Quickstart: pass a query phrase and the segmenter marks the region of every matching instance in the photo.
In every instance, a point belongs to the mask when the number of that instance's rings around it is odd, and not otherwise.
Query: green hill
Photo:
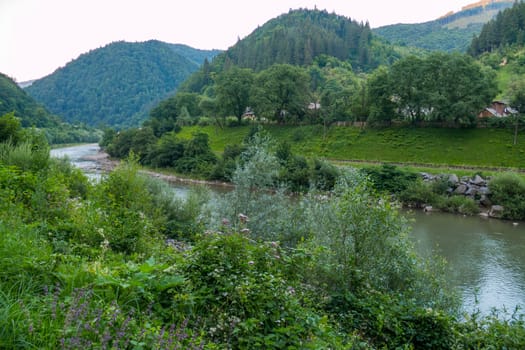
[[[82,122],[94,126],[105,124],[119,127],[138,126],[147,116],[150,108],[164,98],[173,93],[180,83],[196,70],[205,58],[212,58],[218,51],[210,51],[196,50],[183,45],[174,45],[156,41],[139,43],[117,42],[84,54],[48,76],[36,81],[26,91],[44,105],[52,112],[62,116],[67,122]]]
[[[45,127],[56,126],[60,122],[58,118],[51,115],[43,106],[39,104],[15,83],[12,79],[5,75],[0,73],[0,116],[9,113],[14,112],[16,117],[20,118],[23,127],[28,127],[32,126],[39,127]]]
[[[464,10],[450,14],[436,20],[423,23],[413,24],[399,24],[384,26],[379,28],[373,29],[373,33],[384,38],[394,44],[417,47],[423,49],[430,50],[453,51],[466,52],[472,40],[473,36],[479,34],[484,24],[491,20],[502,10],[511,7],[515,1],[501,1],[487,4],[484,7],[480,2],[479,6],[473,5]]]
[[[326,11],[300,9],[289,12],[269,21],[232,47],[224,53],[225,64],[233,64],[258,71],[277,63],[285,63],[295,65],[310,65],[316,57],[322,54],[335,57],[341,60],[349,60],[355,69],[366,70],[373,68],[384,62],[384,55],[396,56],[393,49],[385,47],[373,37],[369,24],[356,22],[347,17],[331,14]],[[376,55],[382,50],[387,51],[382,55]]]
[[[289,64],[299,66],[310,66],[318,56],[330,56],[350,63],[354,71],[370,71],[382,64],[390,64],[408,52],[404,47],[401,53],[398,48],[373,35],[368,23],[358,22],[346,17],[319,10],[298,9],[292,10],[273,19],[256,29],[249,35],[215,58],[211,64],[202,66],[200,70],[192,75],[180,88],[186,91],[191,92],[202,92],[211,82],[211,72],[219,73],[233,66],[248,68],[258,72],[276,64]]]

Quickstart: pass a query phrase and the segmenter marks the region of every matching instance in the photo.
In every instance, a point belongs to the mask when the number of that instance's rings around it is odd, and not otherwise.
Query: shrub
[[[363,168],[363,172],[369,176],[373,184],[374,188],[381,192],[385,192],[391,194],[397,194],[407,189],[418,178],[417,174],[406,171],[392,165],[384,164],[380,167],[375,167]]]
[[[453,196],[445,198],[443,200],[436,204],[435,203],[436,207],[444,211],[452,213],[456,213],[468,215],[474,215],[478,214],[480,210],[478,205],[473,199],[460,195],[453,195]]]
[[[419,208],[425,205],[434,205],[439,202],[439,197],[428,184],[421,180],[413,182],[410,186],[408,186],[401,192],[398,195],[399,200],[405,205],[410,207]]]
[[[263,348],[268,349],[299,348],[332,348],[330,330],[327,320],[300,306],[294,287],[289,285],[282,275],[281,270],[287,259],[284,251],[277,246],[265,243],[255,244],[241,234],[231,234],[210,234],[202,238],[189,253],[184,262],[183,270],[193,289],[195,311],[204,317],[204,323],[208,327],[210,337],[216,342],[223,344],[226,348],[241,349]]]
[[[493,203],[501,205],[504,207],[503,217],[507,219],[521,220],[525,220],[525,180],[515,173],[505,173],[496,176],[489,182],[490,194],[490,199]]]
[[[313,163],[313,167],[311,173],[311,182],[317,189],[325,191],[329,191],[333,189],[335,185],[337,180],[341,173],[337,167],[325,161],[314,159]]]

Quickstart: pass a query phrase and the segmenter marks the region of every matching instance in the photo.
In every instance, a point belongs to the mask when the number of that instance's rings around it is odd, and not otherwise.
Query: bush
[[[490,199],[492,203],[504,206],[503,217],[507,219],[520,220],[525,220],[525,180],[517,174],[513,173],[505,173],[496,176],[489,182],[490,194],[489,200]]]
[[[374,188],[381,192],[384,192],[390,194],[397,194],[407,189],[411,184],[415,182],[418,177],[417,174],[403,170],[393,165],[384,164],[380,167],[375,167],[363,168],[362,171],[369,176],[373,184]]]
[[[428,184],[421,180],[413,182],[413,183],[398,194],[398,198],[403,204],[407,206],[416,208],[420,208],[425,205],[434,205],[439,202],[439,197]]]
[[[194,296],[194,310],[204,318],[204,323],[209,329],[209,335],[213,341],[222,344],[227,348],[242,349],[264,348],[269,349],[300,348],[333,348],[331,330],[326,320],[301,306],[298,301],[295,289],[282,277],[282,269],[287,260],[284,250],[266,243],[254,244],[246,237],[240,234],[231,234],[210,234],[202,238],[188,254],[184,262],[183,272],[190,282]]]
[[[333,189],[339,176],[342,174],[337,167],[325,161],[315,159],[313,162],[313,167],[311,173],[311,182],[317,189],[325,191],[329,191]]]
[[[447,212],[453,213],[457,213],[467,215],[474,215],[478,214],[480,210],[478,205],[473,199],[460,195],[453,195],[453,196],[445,198],[441,201],[435,204],[437,208]]]

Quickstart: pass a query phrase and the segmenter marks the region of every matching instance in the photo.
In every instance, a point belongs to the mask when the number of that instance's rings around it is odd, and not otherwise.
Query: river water
[[[499,220],[438,213],[427,214],[419,212],[406,212],[407,217],[412,220],[412,237],[420,254],[428,256],[435,252],[447,259],[449,271],[447,279],[451,286],[457,289],[462,298],[464,310],[470,312],[478,310],[487,315],[492,308],[505,308],[511,313],[517,305],[525,306],[525,222],[516,223]],[[99,150],[98,145],[93,144],[51,150],[51,155],[55,157],[68,157],[73,164],[79,167],[92,177],[100,176],[97,163],[91,159]],[[188,185],[173,185],[177,195],[184,196],[188,191]]]

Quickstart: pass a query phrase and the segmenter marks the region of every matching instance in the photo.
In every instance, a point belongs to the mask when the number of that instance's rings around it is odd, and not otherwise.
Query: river
[[[492,308],[505,308],[511,313],[517,305],[525,306],[525,222],[516,223],[499,220],[438,213],[427,214],[419,212],[406,212],[407,217],[413,220],[411,236],[419,253],[427,256],[435,250],[446,259],[450,271],[447,275],[447,281],[461,294],[464,310],[470,312],[478,310],[487,315]],[[51,155],[55,157],[68,157],[73,164],[79,167],[92,177],[100,176],[101,169],[93,159],[99,149],[96,144],[92,144],[51,150]],[[184,196],[188,190],[187,184],[172,185],[178,195]]]

